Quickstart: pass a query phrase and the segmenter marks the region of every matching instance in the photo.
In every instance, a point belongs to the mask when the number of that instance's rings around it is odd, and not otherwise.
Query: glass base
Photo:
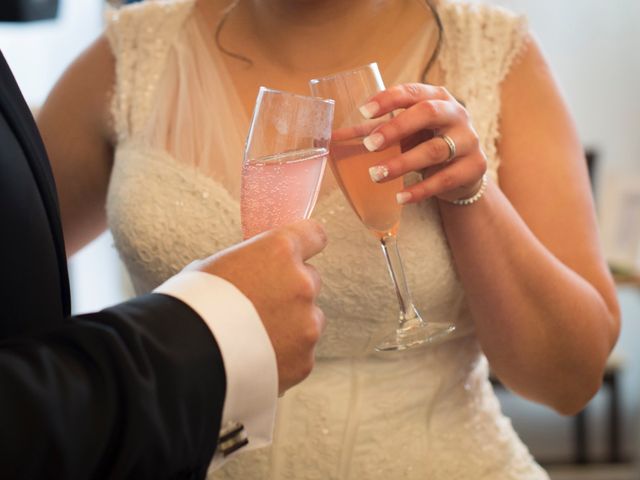
[[[441,343],[449,338],[455,331],[455,325],[438,323],[421,323],[405,327],[385,336],[380,339],[374,347],[376,351],[400,351],[421,346],[434,345]]]

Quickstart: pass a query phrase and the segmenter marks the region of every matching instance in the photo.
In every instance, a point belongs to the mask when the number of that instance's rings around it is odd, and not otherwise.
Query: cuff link
[[[218,445],[218,447],[224,458],[248,444],[249,442],[243,425],[237,422],[228,422],[221,430]]]

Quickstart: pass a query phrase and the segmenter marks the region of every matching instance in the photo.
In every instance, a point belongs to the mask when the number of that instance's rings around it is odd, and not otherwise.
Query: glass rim
[[[258,96],[262,96],[264,93],[275,94],[297,98],[302,100],[323,103],[329,105],[335,105],[335,100],[333,99],[318,97],[319,96],[304,95],[288,91],[276,89],[264,86],[260,86],[259,89]]]
[[[379,72],[379,70],[377,62],[370,62],[353,68],[330,74],[330,75],[314,78],[308,81],[310,85],[314,85],[324,81],[332,80],[338,77],[346,76],[356,74],[356,73],[369,68],[373,68]]]

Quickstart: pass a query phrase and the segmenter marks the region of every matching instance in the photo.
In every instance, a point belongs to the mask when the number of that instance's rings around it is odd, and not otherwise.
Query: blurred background
[[[553,479],[610,480],[640,480],[638,461],[640,450],[640,350],[637,346],[640,335],[640,192],[640,98],[637,92],[640,80],[640,0],[618,0],[611,2],[596,0],[484,0],[528,15],[531,27],[543,48],[575,118],[590,164],[603,245],[617,280],[623,318],[622,335],[611,359],[602,390],[581,414],[574,417],[562,417],[545,408],[518,398],[496,385],[505,411],[536,458],[549,469]],[[0,22],[0,46],[32,108],[37,110],[64,69],[102,30],[106,0],[58,0],[58,16],[52,20],[18,23]],[[82,312],[98,309],[129,297],[131,290],[109,237],[106,233],[70,260],[74,311]]]

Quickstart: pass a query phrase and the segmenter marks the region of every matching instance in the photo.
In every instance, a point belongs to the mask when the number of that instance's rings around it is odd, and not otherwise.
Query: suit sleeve
[[[226,377],[220,349],[205,322],[184,302],[164,294],[151,294],[93,314],[74,317],[52,329],[28,336],[13,338],[0,343],[0,474],[5,479],[58,478],[72,479],[105,478],[202,478],[215,451],[226,390]]]

